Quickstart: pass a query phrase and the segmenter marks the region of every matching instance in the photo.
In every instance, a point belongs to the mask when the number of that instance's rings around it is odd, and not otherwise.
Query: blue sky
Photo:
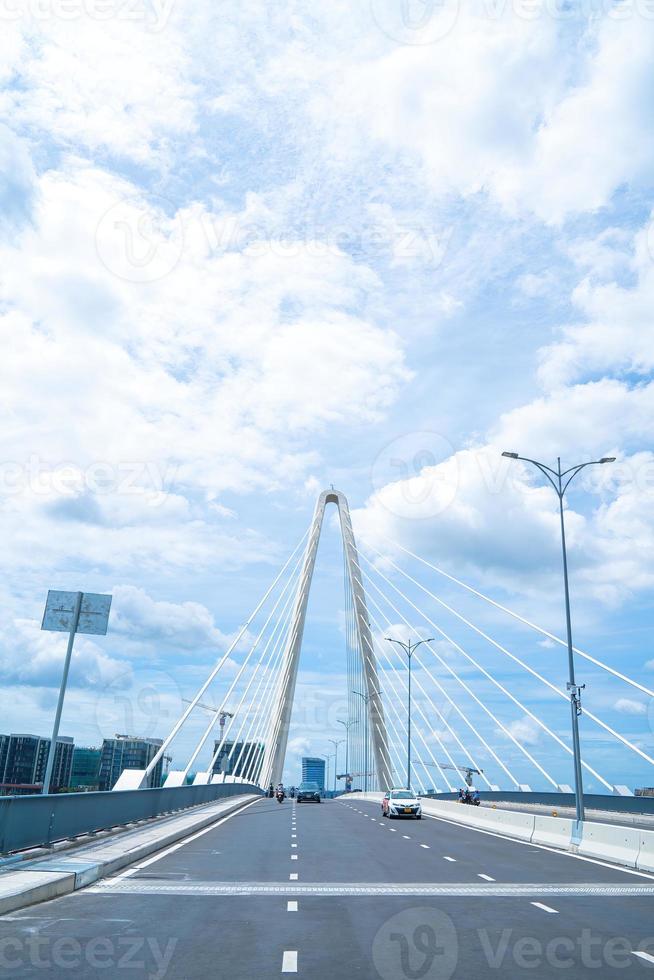
[[[318,492],[332,482],[348,495],[359,538],[386,554],[390,537],[560,636],[563,626],[555,498],[526,470],[500,459],[503,448],[570,463],[610,453],[619,463],[578,483],[567,504],[576,645],[649,686],[654,686],[652,635],[654,457],[651,452],[654,268],[652,211],[654,12],[647,1],[563,3],[484,0],[430,5],[381,0],[320,10],[301,0],[281,6],[167,2],[62,5],[52,1],[4,10],[1,37],[0,203],[2,210],[0,413],[2,417],[0,635],[3,730],[49,730],[63,653],[61,639],[38,630],[47,588],[113,592],[114,605],[108,638],[79,641],[62,731],[89,745],[129,723],[162,736],[307,528]],[[327,752],[346,694],[341,557],[334,523],[326,526],[307,629],[287,771],[293,781],[302,752]],[[564,682],[563,652],[424,568],[418,579],[556,684]],[[578,669],[589,709],[652,755],[654,713],[647,697],[586,663]],[[566,704],[443,612],[437,623],[567,739]],[[516,706],[442,647],[494,715],[565,783],[572,778],[565,755]],[[652,766],[583,718],[584,752],[612,783],[653,784]],[[442,683],[524,783],[547,786],[502,731],[456,684]],[[379,569],[416,601],[420,593],[383,561]],[[191,732],[172,752],[178,764],[193,741]]]

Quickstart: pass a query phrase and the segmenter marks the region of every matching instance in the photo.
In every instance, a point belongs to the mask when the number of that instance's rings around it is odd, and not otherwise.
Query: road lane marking
[[[449,856],[443,856],[444,860],[454,863],[456,862],[456,859],[453,858]]]
[[[405,839],[409,840],[411,839],[410,836],[406,835],[402,835],[404,840]]]
[[[289,880],[296,881],[297,881],[299,877],[298,873],[290,873],[289,876]]]
[[[396,832],[398,831],[394,828],[390,828],[388,829],[392,832]]]
[[[291,834],[292,838],[296,838],[297,836],[297,834],[293,833]]]
[[[112,880],[118,880],[130,877],[146,867],[160,860],[204,835],[215,829],[227,821],[240,814],[250,807],[259,802],[260,798],[249,803],[235,811],[219,819],[215,822],[168,847],[158,852],[151,857],[138,863],[115,876]]]
[[[297,958],[298,956],[297,951],[287,951],[289,950],[283,952],[282,973],[297,973]]]
[[[293,843],[291,844],[292,848],[297,848],[297,843]]]
[[[430,849],[430,846],[425,844],[420,844],[420,847],[426,849]]]
[[[118,894],[155,894],[224,896],[228,897],[277,895],[287,898],[308,894],[322,896],[365,896],[378,895],[387,897],[400,895],[417,896],[453,896],[457,897],[486,896],[509,898],[529,898],[537,901],[555,897],[599,897],[603,898],[654,897],[654,884],[545,884],[541,882],[517,884],[471,882],[449,883],[380,882],[374,883],[358,882],[326,884],[322,882],[291,884],[287,881],[269,882],[201,881],[194,882],[130,878],[121,880],[105,879],[75,893],[80,896],[103,895],[110,898]]]
[[[643,951],[633,950],[631,954],[638,957],[648,962],[654,963],[654,956]]]
[[[544,911],[551,914],[559,914],[558,910],[554,909],[547,905],[539,902],[534,901],[529,904]]]
[[[493,882],[496,880],[495,879],[485,874],[481,873],[480,872],[477,876],[483,880],[484,880],[488,882]]]
[[[297,861],[298,859],[298,855],[294,854],[291,855],[291,860],[293,861]]]
[[[423,812],[424,817],[446,823],[461,830],[467,830],[493,837],[509,843],[527,846],[534,850],[539,850],[563,856],[615,870],[621,871],[626,874],[643,878],[654,881],[654,875],[624,867],[624,866],[581,855],[565,850],[559,849],[545,845],[535,844],[515,838],[508,837],[499,833],[470,825],[463,825],[456,821]]]
[[[298,903],[295,899],[295,901],[288,901],[287,904],[287,911],[292,912],[297,912],[298,910]]]

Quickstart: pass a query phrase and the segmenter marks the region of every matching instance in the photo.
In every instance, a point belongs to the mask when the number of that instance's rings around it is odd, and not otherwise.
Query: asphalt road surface
[[[654,977],[654,878],[424,817],[422,821],[382,819],[379,806],[353,797],[314,805],[263,799],[133,867],[82,891],[0,918],[0,977],[72,977],[261,980],[294,973],[310,978],[370,978],[374,980],[431,980],[532,977]]]

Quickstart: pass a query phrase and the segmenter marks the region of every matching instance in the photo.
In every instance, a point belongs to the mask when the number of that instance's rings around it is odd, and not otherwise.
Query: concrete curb
[[[0,915],[73,892],[139,861],[236,812],[260,797],[252,794],[215,802],[210,813],[203,806],[203,813],[194,820],[188,811],[180,815],[178,820],[167,825],[166,832],[157,834],[157,826],[151,824],[146,828],[138,828],[115,841],[85,845],[77,851],[75,857],[66,855],[49,857],[24,865],[18,870],[11,870],[0,874]],[[135,846],[129,847],[131,833]]]

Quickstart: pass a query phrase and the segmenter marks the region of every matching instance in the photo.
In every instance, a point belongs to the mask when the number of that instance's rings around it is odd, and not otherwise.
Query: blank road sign
[[[74,621],[74,615],[78,593],[72,592],[49,590],[41,630],[69,632],[73,629]],[[107,633],[108,620],[112,599],[111,595],[83,593],[77,632],[86,634],[103,635]]]

